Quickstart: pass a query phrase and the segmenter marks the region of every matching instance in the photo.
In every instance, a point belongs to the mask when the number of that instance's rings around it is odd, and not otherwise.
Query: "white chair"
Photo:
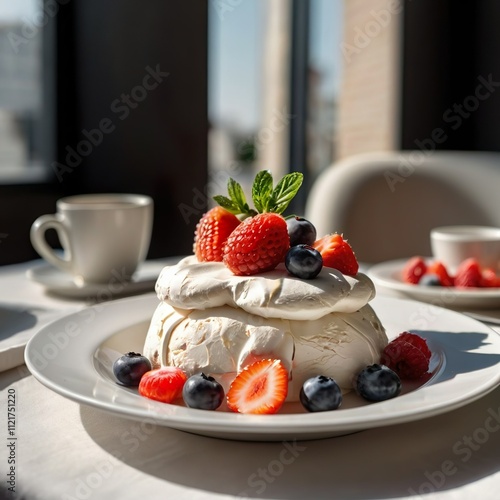
[[[320,174],[309,191],[304,215],[315,224],[319,237],[332,232],[343,233],[353,247],[360,262],[373,263],[417,255],[430,256],[429,232],[431,228],[442,225],[471,224],[500,227],[500,153],[448,151],[396,151],[392,152],[378,152],[353,156],[337,162]]]

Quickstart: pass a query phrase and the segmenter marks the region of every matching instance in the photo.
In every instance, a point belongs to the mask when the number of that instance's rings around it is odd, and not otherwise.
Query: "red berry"
[[[439,279],[442,286],[454,286],[454,280],[449,274],[446,268],[443,263],[439,261],[435,261],[428,266],[424,274],[433,274],[437,275]]]
[[[425,340],[414,334],[404,332],[403,334],[389,343],[382,352],[381,363],[391,369],[398,374],[401,379],[419,379],[427,373],[429,368],[430,351],[428,348]]]
[[[196,228],[194,246],[194,252],[199,262],[223,261],[223,249],[228,237],[236,227],[240,224],[240,220],[236,216],[219,206],[217,206],[208,211],[200,220]]]
[[[427,266],[423,258],[419,256],[414,256],[408,260],[402,270],[402,280],[407,283],[416,284],[420,281],[421,277],[426,273]]]
[[[462,288],[473,287],[481,287],[482,277],[480,266],[475,258],[470,258],[465,260],[458,266],[455,277],[454,282],[456,287]]]
[[[227,400],[228,408],[234,412],[256,414],[272,414],[277,412],[282,406],[287,396],[288,390],[288,373],[279,360],[264,359],[253,363],[245,367],[236,377],[232,383],[227,393]]]
[[[289,239],[286,221],[281,215],[274,213],[262,213],[246,219],[233,231],[227,240],[224,250],[223,263],[236,275],[252,275],[274,269],[284,258],[289,248]]]
[[[139,394],[148,398],[166,403],[169,403],[182,396],[182,390],[187,378],[186,374],[179,368],[170,366],[152,370],[144,374],[141,379],[139,385]]]
[[[493,269],[489,268],[484,268],[486,269],[483,269],[481,275],[482,273],[481,285],[479,286],[486,287],[499,287],[500,285],[500,279],[496,274],[496,273]]]
[[[312,246],[319,251],[323,259],[323,266],[337,269],[344,274],[354,276],[359,271],[359,266],[353,250],[346,240],[339,234],[335,233],[316,240]]]

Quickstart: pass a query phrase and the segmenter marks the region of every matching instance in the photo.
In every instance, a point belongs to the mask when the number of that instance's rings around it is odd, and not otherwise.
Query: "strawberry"
[[[234,412],[256,414],[272,414],[277,412],[282,406],[287,396],[288,390],[288,373],[279,360],[264,359],[246,366],[236,377],[232,383],[227,393],[227,400],[228,408]]]
[[[429,365],[429,360],[431,356],[431,352],[428,348],[426,341],[417,335],[405,332],[389,343],[384,349],[381,356],[381,363],[391,369],[398,374],[401,379],[417,380],[428,373]]]
[[[407,261],[402,270],[402,280],[407,283],[414,284],[418,284],[421,278],[426,272],[427,266],[423,258],[419,256],[414,256]]]
[[[149,371],[144,374],[140,381],[138,389],[140,395],[158,401],[169,403],[182,396],[182,390],[187,378],[186,374],[179,368],[170,366]]]
[[[194,246],[194,252],[199,262],[223,261],[223,249],[227,239],[234,229],[240,224],[240,220],[233,214],[219,206],[217,206],[208,211],[200,220],[196,228]]]
[[[327,235],[314,242],[312,246],[319,251],[323,259],[323,265],[327,267],[335,268],[344,274],[353,276],[357,274],[359,267],[359,265],[352,248],[342,236],[336,233],[334,234]]]
[[[453,286],[454,282],[453,278],[449,274],[446,268],[443,263],[439,261],[435,261],[428,266],[424,274],[433,274],[437,275],[439,279],[442,286]]]
[[[278,263],[282,262],[289,248],[289,239],[286,221],[282,216],[274,213],[263,213],[247,219],[230,234],[224,249],[223,263],[236,275],[252,275],[274,269]]]
[[[491,268],[486,268],[482,270],[481,277],[481,282],[480,286],[485,287],[500,287],[500,278],[497,276],[495,271]]]
[[[214,196],[214,200],[223,208],[233,214],[241,214],[247,217],[244,222],[236,227],[227,239],[223,251],[223,263],[236,275],[252,275],[274,269],[283,260],[290,245],[290,240],[286,221],[281,215],[286,209],[302,184],[303,174],[295,172],[285,175],[274,188],[271,172],[263,170],[256,175],[252,187],[252,197],[256,210],[249,207],[241,185],[230,178],[228,182],[228,197],[220,195]]]
[[[457,269],[454,281],[456,287],[460,288],[477,287],[481,287],[482,277],[481,270],[479,264],[475,258],[469,258],[460,263]]]

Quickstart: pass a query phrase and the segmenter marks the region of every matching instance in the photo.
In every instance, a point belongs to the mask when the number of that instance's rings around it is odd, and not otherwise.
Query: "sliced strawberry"
[[[482,280],[482,275],[481,270],[479,264],[475,258],[470,258],[465,260],[458,266],[455,277],[454,282],[456,287],[460,288],[475,287],[480,287]]]
[[[407,283],[416,284],[420,281],[421,277],[425,274],[427,269],[427,265],[423,258],[419,256],[414,256],[408,260],[402,270],[402,280]]]
[[[200,220],[196,228],[194,246],[194,252],[199,262],[209,262],[216,261],[221,262],[223,258],[223,249],[228,237],[236,227],[240,224],[240,220],[233,214],[219,206],[217,206],[208,211]]]
[[[497,276],[495,271],[491,268],[486,268],[482,270],[481,285],[479,286],[486,287],[499,287],[500,285],[500,278]]]
[[[155,369],[145,373],[141,378],[138,389],[140,395],[148,398],[166,403],[169,403],[182,396],[182,390],[187,378],[186,374],[179,368],[175,367],[162,367],[164,368]]]
[[[424,274],[432,274],[437,275],[439,279],[442,286],[453,286],[454,282],[453,278],[449,274],[444,264],[439,261],[435,261],[428,266]]]
[[[353,250],[347,241],[343,239],[342,235],[336,233],[334,234],[327,235],[315,241],[312,246],[319,251],[323,259],[323,266],[337,269],[344,274],[354,276],[359,271],[359,266]]]
[[[274,269],[284,258],[289,248],[289,238],[287,225],[285,220],[281,215],[274,213],[262,213],[246,219],[232,232],[227,241],[224,250],[223,263],[236,275],[252,275]]]
[[[234,412],[256,414],[272,414],[277,412],[282,406],[287,396],[288,390],[288,373],[279,360],[266,359],[254,362],[243,369],[236,377],[232,383],[227,393],[227,400],[228,408]]]

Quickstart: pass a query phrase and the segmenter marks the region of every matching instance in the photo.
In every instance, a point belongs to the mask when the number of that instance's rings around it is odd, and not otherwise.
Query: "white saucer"
[[[298,407],[300,403],[288,403],[275,415],[246,415],[222,411],[207,411],[188,408],[178,404],[166,404],[141,397],[136,390],[118,385],[113,377],[112,364],[124,352],[135,350],[141,353],[151,317],[158,304],[158,299],[153,293],[141,296],[108,302],[64,317],[39,330],[29,342],[25,352],[25,361],[32,374],[47,387],[69,399],[107,411],[123,417],[157,424],[202,435],[232,439],[275,441],[331,437],[367,429],[418,420],[456,409],[481,397],[494,389],[500,382],[500,336],[488,327],[459,313],[435,307],[423,330],[416,331],[426,339],[433,353],[430,366],[431,378],[421,386],[407,386],[399,397],[370,405],[353,393],[347,394],[341,408],[335,411],[308,413]],[[398,299],[376,298],[372,305],[385,326],[390,339],[411,327],[411,318],[419,314],[422,303]],[[78,335],[67,339],[64,349],[58,348],[53,341],[54,332],[62,332],[70,319],[78,325]]]
[[[147,261],[140,265],[138,269],[134,274],[131,281],[126,281],[122,279],[118,275],[108,283],[100,284],[83,284],[81,286],[74,281],[72,276],[50,265],[45,263],[27,270],[27,277],[32,280],[45,286],[46,290],[51,293],[68,297],[79,298],[95,297],[101,300],[99,301],[108,300],[127,295],[145,292],[153,292],[156,281],[163,267],[178,261],[179,257],[173,259],[157,261]]]
[[[400,259],[374,265],[368,269],[367,274],[372,279],[376,286],[393,292],[398,296],[405,298],[410,298],[448,308],[457,309],[470,308],[479,309],[500,308],[500,288],[478,288],[462,289],[451,287],[445,287],[423,286],[415,285],[404,282],[401,277],[401,272],[408,259]]]

